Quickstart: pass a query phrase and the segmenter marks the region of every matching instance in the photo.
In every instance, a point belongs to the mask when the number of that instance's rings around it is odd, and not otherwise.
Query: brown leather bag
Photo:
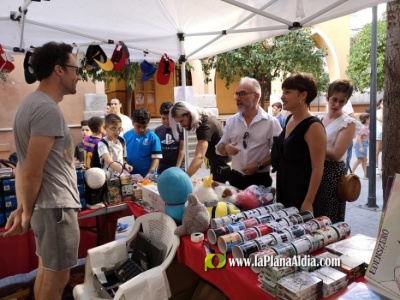
[[[338,192],[339,198],[344,201],[352,202],[357,200],[360,194],[361,190],[361,185],[360,178],[355,174],[352,173],[341,176],[339,181]]]

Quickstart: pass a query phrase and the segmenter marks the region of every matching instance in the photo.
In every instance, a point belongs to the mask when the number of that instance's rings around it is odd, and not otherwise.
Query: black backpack
[[[93,151],[91,160],[90,165],[91,168],[95,167],[99,168],[103,168],[103,164],[101,163],[100,158],[98,151],[98,142],[95,146]],[[120,136],[117,136],[118,140],[120,141],[123,148],[125,147],[125,139]],[[106,146],[108,149],[109,147],[108,142],[103,138],[99,141],[103,142]]]

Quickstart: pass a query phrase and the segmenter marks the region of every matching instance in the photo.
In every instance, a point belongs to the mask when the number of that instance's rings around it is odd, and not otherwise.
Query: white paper
[[[101,283],[106,283],[107,281],[104,275],[104,271],[115,268],[116,264],[127,259],[128,258],[128,254],[125,241],[124,239],[120,239],[89,250],[88,251],[88,255],[90,259],[92,269],[92,273],[95,274]]]

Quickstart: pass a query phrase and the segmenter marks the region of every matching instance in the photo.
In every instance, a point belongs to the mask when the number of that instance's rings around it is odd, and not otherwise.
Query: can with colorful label
[[[234,246],[232,249],[232,254],[234,258],[248,258],[250,255],[251,254],[256,252],[260,250],[259,246],[253,239],[252,241],[248,241],[242,244]]]
[[[290,242],[293,246],[295,248],[296,252],[297,255],[306,254],[310,253],[312,246],[310,240],[306,238],[302,237],[291,240]]]
[[[292,257],[296,255],[296,252],[293,246],[290,242],[284,242],[286,243],[282,243],[275,245],[271,246],[271,250],[272,248],[277,254],[278,255],[284,255],[287,257]]]
[[[259,237],[259,234],[257,230],[253,227],[252,228],[248,228],[238,232],[242,237],[242,241],[245,242],[250,240],[254,240],[255,238]]]

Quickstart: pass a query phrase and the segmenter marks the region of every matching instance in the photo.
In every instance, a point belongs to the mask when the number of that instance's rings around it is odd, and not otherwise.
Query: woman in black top
[[[277,171],[277,200],[287,207],[295,206],[301,211],[313,211],[316,217],[320,215],[320,206],[323,201],[323,196],[320,186],[324,168],[324,163],[326,147],[326,136],[324,128],[319,119],[312,114],[309,110],[309,105],[317,95],[317,85],[315,80],[311,75],[299,73],[289,76],[282,84],[283,93],[281,98],[283,103],[283,108],[292,113],[288,118],[285,127],[280,136],[274,139],[274,143],[272,151],[272,161],[273,171]]]

